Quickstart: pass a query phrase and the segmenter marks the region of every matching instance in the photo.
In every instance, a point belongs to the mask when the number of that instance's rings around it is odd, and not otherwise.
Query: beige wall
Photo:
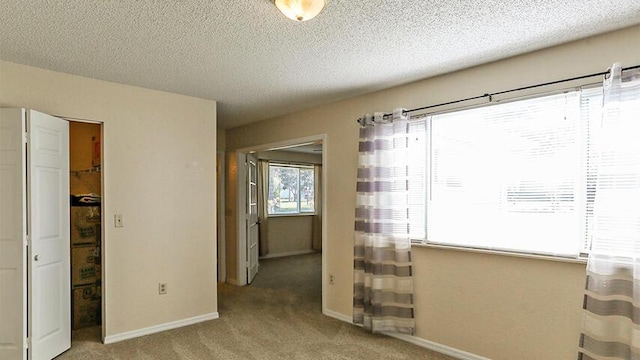
[[[302,215],[304,216],[284,216],[270,217],[268,226],[269,242],[269,250],[268,257],[275,257],[281,255],[289,255],[306,251],[312,251],[312,240],[313,216]]]
[[[226,139],[225,141],[226,135],[226,130],[224,129],[219,128],[218,127],[216,136],[217,140],[216,142],[217,146],[217,150],[224,150],[226,147]]]
[[[216,102],[60,73],[0,61],[0,107],[24,107],[59,116],[104,121],[103,192],[105,262],[103,272],[106,295],[106,335],[111,336],[143,328],[217,312],[216,269],[215,206]],[[116,212],[124,215],[124,228],[114,228],[112,218]],[[158,282],[168,282],[168,295],[158,295]]]
[[[358,127],[355,120],[362,114],[402,107],[410,108],[454,100],[481,94],[602,71],[618,60],[627,66],[640,64],[640,47],[634,46],[640,38],[640,25],[627,29],[398,87],[233,129],[227,131],[228,156],[236,157],[232,150],[320,134],[326,134],[324,171],[327,179],[326,237],[327,274],[335,276],[335,285],[327,285],[327,309],[351,317],[353,233],[358,137]],[[494,359],[575,359],[581,319],[581,304],[585,273],[584,265],[551,261],[426,248],[418,248],[414,252],[416,291],[417,336],[421,338]],[[227,192],[227,223],[235,224],[235,189]],[[235,233],[227,232],[228,249],[236,246]],[[228,179],[230,184],[235,183],[233,164]]]
[[[228,283],[237,284],[238,280],[237,268],[238,264],[237,260],[237,229],[236,216],[237,212],[236,205],[237,201],[236,197],[237,191],[237,174],[238,173],[236,152],[232,151],[227,153],[226,161],[227,171],[225,182],[226,195],[225,200],[225,232],[226,244],[225,248],[226,262],[226,275]]]

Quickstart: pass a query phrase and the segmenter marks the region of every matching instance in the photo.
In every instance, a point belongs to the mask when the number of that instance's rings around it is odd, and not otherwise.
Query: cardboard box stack
[[[101,216],[100,197],[94,194],[72,196],[71,201],[71,264],[72,274],[71,278],[73,306],[72,326],[73,330],[91,326],[98,326],[101,322]]]
[[[99,325],[101,322],[101,290],[100,286],[88,285],[73,288],[74,317],[73,315],[73,329],[80,329],[86,327]]]

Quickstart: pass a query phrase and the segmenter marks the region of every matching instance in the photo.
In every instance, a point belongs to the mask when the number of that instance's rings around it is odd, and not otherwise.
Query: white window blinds
[[[431,116],[427,123],[426,158],[428,178],[426,182],[427,242],[491,249],[574,257],[581,252],[588,243],[590,222],[588,216],[592,211],[594,183],[591,160],[593,150],[590,132],[600,123],[596,108],[601,104],[600,89],[580,92],[571,92]]]

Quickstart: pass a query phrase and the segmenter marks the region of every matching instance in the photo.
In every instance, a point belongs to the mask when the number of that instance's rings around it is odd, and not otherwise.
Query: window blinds
[[[425,180],[427,242],[500,250],[505,250],[561,256],[576,256],[588,244],[591,222],[588,216],[593,210],[594,173],[592,158],[594,153],[592,131],[599,123],[598,106],[601,102],[600,90],[576,91],[432,116],[426,122],[427,136],[424,140],[427,155],[425,161],[428,176]]]

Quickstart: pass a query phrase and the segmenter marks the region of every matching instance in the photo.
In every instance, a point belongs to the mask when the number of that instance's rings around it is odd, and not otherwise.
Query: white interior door
[[[26,268],[27,259],[26,238],[26,171],[25,132],[26,114],[23,109],[0,109],[0,359],[13,360],[25,360],[27,356],[26,346],[27,332],[26,291],[27,287]]]
[[[69,204],[69,125],[67,121],[34,111],[29,111],[27,124],[29,135],[27,157],[28,174],[27,178],[28,218],[28,233],[30,238],[29,261],[29,317],[30,321],[29,336],[31,340],[30,353],[30,360],[50,360],[71,347],[70,263],[69,222],[70,213]]]
[[[257,160],[255,156],[251,154],[247,154],[247,167],[246,171],[247,177],[247,218],[247,268],[247,282],[250,284],[258,272],[258,258],[259,254],[258,241],[259,236],[258,231],[259,227],[258,220],[257,172]]]

